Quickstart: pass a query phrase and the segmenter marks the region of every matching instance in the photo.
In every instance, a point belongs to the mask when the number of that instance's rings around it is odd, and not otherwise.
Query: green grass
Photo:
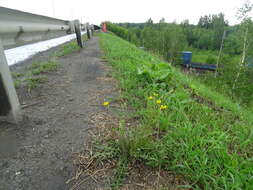
[[[23,76],[24,74],[23,73],[13,72],[11,74],[13,78],[18,78]]]
[[[13,80],[15,88],[19,88],[21,86],[22,82],[22,80],[18,79],[14,79],[14,82]]]
[[[217,77],[213,72],[205,72],[205,74],[195,75],[195,77],[202,81],[206,85],[216,91],[224,95],[232,98],[236,102],[240,102],[240,104],[246,106],[244,107],[249,107],[252,103],[252,93],[253,89],[251,84],[252,80],[252,70],[249,68],[243,68],[243,71],[241,71],[239,80],[237,81],[236,88],[233,88],[235,79],[237,75],[238,71],[238,64],[240,60],[240,55],[228,54],[223,52],[220,59],[219,64],[219,68]],[[193,62],[198,62],[202,63],[215,64],[217,63],[217,57],[218,53],[217,51],[213,51],[194,49],[190,49],[193,53]]]
[[[28,92],[31,92],[31,90],[37,87],[38,87],[38,85],[44,81],[45,81],[45,77],[37,76],[29,76],[31,77],[27,77],[25,80],[26,84],[28,88]]]
[[[188,48],[187,51],[191,51],[192,53],[192,62],[196,62],[210,64],[216,64],[217,62],[218,57],[219,53],[218,51],[207,50],[203,50],[194,48]],[[225,57],[229,58],[229,60],[226,60],[227,64],[235,64],[239,62],[240,56],[236,55],[229,55],[225,53],[224,54],[224,50],[222,56]]]
[[[77,43],[75,39],[74,41],[72,41],[62,46],[60,50],[57,52],[56,51],[56,56],[62,56],[78,51],[80,48]]]
[[[78,45],[76,40],[72,40],[74,41],[71,41],[67,43],[60,48],[60,51],[59,49],[56,53],[55,52],[56,56],[60,57],[58,56],[64,56],[72,53],[77,51],[81,49]],[[87,41],[88,40],[87,35],[88,34],[84,34],[82,37],[83,42],[84,41]]]
[[[252,113],[231,100],[230,98],[213,91],[196,79],[181,72],[167,63],[163,63],[157,58],[137,48],[133,45],[115,36],[108,34],[101,34],[101,45],[105,53],[105,57],[113,69],[113,75],[119,82],[119,86],[121,90],[121,96],[126,100],[126,104],[134,110],[131,116],[138,119],[138,125],[125,128],[123,123],[123,130],[119,130],[119,138],[109,146],[118,147],[119,151],[115,157],[120,158],[127,158],[129,161],[138,160],[151,167],[172,171],[182,175],[191,183],[191,187],[195,189],[253,189],[253,127],[253,120]],[[161,110],[161,104],[168,108]],[[156,101],[161,100],[160,104]]]
[[[201,50],[193,48],[189,48],[189,51],[192,51],[192,61],[195,62],[211,64],[216,64],[218,56],[218,51],[205,50]]]
[[[30,75],[37,75],[48,72],[53,71],[55,71],[56,70],[58,66],[58,61],[57,63],[56,59],[51,59],[47,61],[36,62],[32,63],[30,67],[29,68]]]
[[[120,187],[124,179],[127,175],[128,171],[128,162],[129,161],[125,160],[120,159],[117,163],[116,171],[114,176],[113,177],[110,182],[111,190],[118,190]]]
[[[14,79],[14,84],[16,88],[19,88],[23,83],[26,87],[27,86],[29,92],[31,92],[31,90],[35,88],[47,78],[44,75],[44,74],[49,72],[56,71],[59,63],[58,62],[56,59],[57,58],[52,58],[47,61],[43,61],[37,62],[32,63],[31,65],[27,67],[27,71],[25,73],[21,73],[13,72],[12,75]]]

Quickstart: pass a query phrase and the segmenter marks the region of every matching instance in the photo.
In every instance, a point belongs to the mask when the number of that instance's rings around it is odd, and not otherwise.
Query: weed
[[[14,78],[14,84],[16,88],[20,87],[23,84],[27,86],[29,92],[31,92],[31,90],[35,88],[46,79],[46,77],[42,75],[47,72],[51,72],[56,70],[58,66],[58,64],[57,60],[53,57],[54,58],[49,58],[51,59],[47,61],[37,62],[32,63],[31,65],[27,67],[27,71],[25,73],[21,73],[13,72],[12,75]]]
[[[57,53],[56,51],[56,56],[62,56],[78,51],[80,48],[77,43],[76,41],[72,41],[62,46],[61,48]]]
[[[23,73],[13,72],[11,73],[13,78],[19,78],[25,75]]]
[[[47,72],[51,71],[55,71],[56,70],[58,66],[58,62],[54,59],[51,59],[51,60],[43,62],[38,62],[32,63],[32,64],[29,68],[29,69],[31,73],[31,75],[37,75]]]
[[[44,80],[45,82],[45,77],[37,77],[31,76],[25,79],[28,89],[28,92],[32,92],[30,91],[38,86],[38,84],[39,84],[43,82]]]
[[[14,84],[15,88],[19,88],[21,86],[22,82],[23,81],[19,79],[15,79],[14,82]]]
[[[118,190],[119,188],[122,184],[124,179],[127,175],[128,169],[128,161],[124,159],[121,159],[117,162],[116,171],[112,179],[111,180],[110,185],[112,190]]]

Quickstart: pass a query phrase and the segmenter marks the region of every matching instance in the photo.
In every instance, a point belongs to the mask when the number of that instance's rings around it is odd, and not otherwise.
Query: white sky
[[[235,15],[238,9],[246,0],[138,0],[126,0],[122,1],[118,0],[0,0],[0,6],[16,9],[32,13],[54,17],[66,20],[79,19],[83,22],[87,22],[95,24],[99,24],[103,21],[122,22],[144,22],[150,17],[157,23],[163,16],[167,22],[171,22],[175,21],[180,22],[185,19],[189,19],[190,23],[196,24],[200,16],[207,14],[216,14],[222,11],[225,15],[225,17],[229,22],[229,24],[235,24],[236,20]]]

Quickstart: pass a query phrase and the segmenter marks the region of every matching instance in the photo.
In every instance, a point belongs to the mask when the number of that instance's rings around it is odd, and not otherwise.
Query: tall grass
[[[134,118],[138,118],[138,124],[127,129],[114,144],[119,147],[120,152],[118,156],[127,155],[127,159],[141,161],[148,166],[173,171],[182,175],[191,183],[191,187],[195,189],[253,189],[253,139],[253,120],[252,113],[246,110],[236,103],[232,102],[230,98],[214,92],[196,79],[182,73],[168,63],[163,63],[157,58],[137,48],[133,45],[115,36],[108,34],[101,34],[101,45],[105,53],[106,58],[113,68],[113,76],[118,79],[121,90],[121,94],[127,101],[127,105],[134,109]]]

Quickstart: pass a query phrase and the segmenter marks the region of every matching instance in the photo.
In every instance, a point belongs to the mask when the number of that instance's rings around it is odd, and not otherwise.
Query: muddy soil
[[[46,74],[46,82],[42,83],[29,94],[25,85],[17,90],[18,95],[23,108],[24,120],[20,125],[15,125],[0,121],[0,190],[65,190],[71,187],[65,182],[74,175],[75,169],[72,160],[73,153],[81,151],[88,137],[88,131],[94,126],[89,120],[91,115],[105,109],[101,105],[102,102],[113,95],[114,84],[110,80],[106,80],[108,71],[106,64],[101,58],[102,54],[99,46],[98,37],[94,37],[93,39],[87,42],[85,48],[77,52],[58,58],[60,65],[56,72],[51,72]],[[60,47],[57,47],[45,52],[41,53],[22,63],[11,68],[13,71],[22,72],[26,72],[26,67],[34,61],[39,60],[48,59],[49,55]],[[96,184],[91,183],[84,189],[95,189]]]

